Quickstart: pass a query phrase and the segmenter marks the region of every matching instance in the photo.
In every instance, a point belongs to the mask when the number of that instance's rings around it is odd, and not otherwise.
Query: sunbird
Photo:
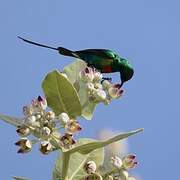
[[[125,59],[120,57],[118,54],[111,50],[107,49],[87,49],[83,50],[75,51],[70,50],[63,47],[58,47],[56,48],[49,46],[30,41],[19,36],[17,37],[28,43],[42,47],[52,49],[58,51],[61,55],[74,57],[77,58],[78,58],[86,62],[88,67],[93,67],[97,69],[102,73],[107,73],[120,72],[120,76],[121,82],[120,87],[127,81],[131,79],[133,77],[134,71],[132,65]]]

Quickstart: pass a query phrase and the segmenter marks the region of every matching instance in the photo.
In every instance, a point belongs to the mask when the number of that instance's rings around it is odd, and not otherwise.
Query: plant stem
[[[68,169],[69,165],[70,153],[66,152],[62,152],[62,173],[61,171],[62,176],[62,180],[68,180]]]

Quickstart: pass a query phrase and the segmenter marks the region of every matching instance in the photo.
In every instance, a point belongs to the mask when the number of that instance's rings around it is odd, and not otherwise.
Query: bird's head
[[[134,71],[132,66],[128,61],[128,60],[121,58],[120,65],[120,71],[119,69],[120,73],[121,79],[122,84],[127,81],[131,79],[133,77]]]

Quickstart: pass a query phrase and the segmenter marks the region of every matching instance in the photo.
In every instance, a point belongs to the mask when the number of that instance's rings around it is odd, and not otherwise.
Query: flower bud
[[[102,83],[102,87],[105,89],[109,89],[111,85],[111,83],[107,80],[103,80]]]
[[[15,143],[15,145],[20,146],[20,150],[19,148],[18,153],[25,153],[29,152],[32,148],[32,144],[31,141],[26,138],[21,138],[20,140]]]
[[[94,85],[93,83],[88,83],[87,82],[86,87],[89,93],[90,92],[91,93],[95,90]]]
[[[65,148],[69,148],[74,144],[77,142],[73,139],[73,135],[69,133],[65,133],[65,135],[61,137],[60,138],[60,144]]]
[[[94,74],[94,81],[98,82],[99,81],[102,79],[102,75],[99,71],[95,71]]]
[[[102,100],[103,102],[106,98],[106,94],[104,90],[98,89],[95,94],[96,100],[101,102]]]
[[[23,109],[23,114],[26,116],[31,116],[32,115],[32,111],[30,107],[26,106],[24,106]]]
[[[47,113],[46,111],[45,118],[49,121],[55,119],[55,113],[52,111],[48,111]]]
[[[35,115],[36,119],[36,120],[41,119],[42,115],[41,114],[37,114]]]
[[[80,77],[83,81],[88,82],[92,82],[94,78],[94,73],[92,68],[88,67],[85,68],[85,69],[80,72]]]
[[[100,175],[96,173],[92,174],[91,174],[85,177],[84,180],[103,180],[101,175]]]
[[[43,141],[43,143],[42,141],[39,149],[41,152],[41,153],[45,155],[49,153],[50,151],[51,153],[52,147],[52,146],[50,142],[48,141]]]
[[[65,128],[68,132],[73,134],[81,130],[82,129],[80,125],[76,120],[72,119],[70,120],[69,120],[67,124],[66,123]]]
[[[120,178],[123,180],[128,180],[129,175],[128,171],[127,171],[123,169],[121,169],[119,173],[120,173]]]
[[[27,117],[25,120],[25,124],[26,123],[31,126],[34,126],[36,123],[36,117],[34,116],[29,116],[31,117]]]
[[[99,83],[95,83],[94,86],[95,89],[103,89],[102,85]]]
[[[33,112],[33,113],[37,113],[42,111],[46,109],[47,107],[47,103],[46,99],[40,96],[39,95],[37,99],[33,99],[31,103],[31,108]]]
[[[41,131],[42,135],[46,137],[47,137],[51,134],[51,130],[47,127],[43,127]]]
[[[111,157],[110,161],[114,167],[118,168],[119,170],[121,168],[123,164],[121,159],[119,157],[115,156],[116,157]]]
[[[69,121],[69,117],[68,114],[63,112],[63,113],[60,114],[58,118],[59,118],[59,120],[63,123],[61,124],[65,124]]]
[[[111,86],[108,90],[109,96],[114,99],[116,99],[120,97],[121,95],[122,97],[123,91],[124,90],[120,89],[120,84],[115,84]]]
[[[93,161],[89,161],[85,163],[83,168],[86,173],[91,174],[95,173],[97,166],[96,168],[96,163]]]
[[[136,156],[132,154],[130,154],[126,156],[122,159],[123,165],[123,166],[125,169],[129,169],[133,168],[138,164],[135,160]]]
[[[38,96],[37,100],[39,104],[43,111],[44,110],[47,108],[47,103],[46,99],[40,96]]]
[[[17,135],[24,136],[28,136],[30,134],[30,130],[27,126],[23,125],[22,126],[18,126],[18,129],[15,131],[19,134]]]

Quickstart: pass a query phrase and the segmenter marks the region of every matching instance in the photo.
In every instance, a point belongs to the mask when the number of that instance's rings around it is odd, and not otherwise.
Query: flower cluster
[[[53,111],[46,111],[47,105],[46,99],[40,96],[36,99],[32,100],[31,104],[28,106],[24,106],[23,108],[24,120],[21,124],[21,125],[17,127],[17,132],[22,138],[14,144],[20,147],[18,151],[18,153],[26,153],[30,151],[31,151],[32,147],[33,144],[39,141],[40,141],[40,147],[39,149],[41,153],[46,154],[47,154],[55,149],[60,148],[71,148],[74,143],[75,145],[74,134],[81,130],[81,126],[80,125],[75,119],[71,119],[68,115],[68,114],[64,112],[58,116],[57,117]],[[32,141],[27,138],[31,133],[36,139],[37,140],[32,140]],[[58,130],[62,128],[64,133],[61,134]],[[53,142],[55,143],[50,143]]]
[[[138,165],[137,161],[135,161],[136,156],[132,154],[131,154],[124,156],[122,159],[116,156],[115,157],[111,157],[110,161],[113,167],[118,170],[116,173],[116,170],[110,174],[112,176],[119,177],[123,179],[132,180],[132,179],[136,180],[134,179],[136,178],[129,176],[128,170],[136,167],[137,163]]]
[[[111,180],[115,179],[130,180],[135,180],[135,178],[131,176],[129,176],[128,170],[134,168],[137,164],[137,162],[135,160],[135,155],[130,154],[125,156],[122,159],[116,156],[115,157],[111,157],[110,162],[112,164],[113,168],[104,174],[99,173],[97,169],[96,164],[94,161],[87,161],[84,165],[84,170],[88,175],[83,179],[88,180],[98,179],[99,180],[104,179]]]
[[[116,99],[123,95],[123,90],[121,89],[120,84],[113,84],[109,81],[102,78],[102,74],[96,69],[89,67],[87,67],[81,71],[79,75],[81,81],[82,80],[85,84],[85,88],[87,89],[87,93],[89,98],[89,101],[92,102],[97,103],[102,102],[105,104],[109,104],[111,100],[112,99]]]

